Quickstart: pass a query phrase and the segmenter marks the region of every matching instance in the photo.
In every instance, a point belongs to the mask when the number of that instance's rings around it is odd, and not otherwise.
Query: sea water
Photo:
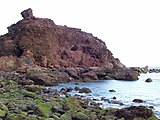
[[[90,83],[83,82],[78,85],[75,85],[75,83],[71,83],[61,84],[58,86],[51,87],[54,89],[60,89],[64,87],[71,87],[73,88],[77,86],[81,88],[86,87],[92,90],[92,93],[86,94],[81,94],[76,91],[73,91],[69,94],[75,95],[73,94],[77,94],[85,96],[85,97],[97,99],[97,102],[101,102],[102,103],[102,107],[121,108],[122,108],[134,105],[139,106],[139,105],[152,106],[153,108],[154,113],[155,111],[156,116],[160,118],[160,73],[149,73],[145,74],[141,74],[139,77],[139,80],[135,81],[115,80],[96,80]],[[101,101],[101,98],[104,97],[107,99],[110,99],[114,97],[116,97],[116,100],[121,102],[125,104],[124,105],[114,104],[108,103],[108,101]],[[145,102],[141,103],[137,103],[131,102],[135,99],[141,99]],[[144,81],[148,78],[150,78],[154,81],[149,83],[148,83]],[[109,90],[113,90],[112,89],[116,91],[117,92],[109,92]]]

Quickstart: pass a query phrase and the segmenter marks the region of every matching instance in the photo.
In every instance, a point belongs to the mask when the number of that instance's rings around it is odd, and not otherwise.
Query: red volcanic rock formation
[[[14,56],[22,59],[26,52],[26,51],[30,51],[34,59],[34,64],[46,67],[48,66],[51,67],[108,67],[112,68],[114,67],[123,68],[124,66],[119,60],[114,58],[110,50],[108,50],[104,42],[91,34],[81,31],[81,29],[66,27],[68,26],[60,26],[55,24],[52,20],[43,18],[35,18],[32,13],[32,9],[27,9],[21,13],[23,19],[12,25],[8,29],[8,33],[4,35],[0,36],[0,57],[5,56]],[[30,62],[26,57],[25,62]]]

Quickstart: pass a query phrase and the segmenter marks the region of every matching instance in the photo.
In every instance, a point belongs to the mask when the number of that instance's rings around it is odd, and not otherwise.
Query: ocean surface
[[[85,94],[78,93],[77,91],[73,91],[69,94],[75,95],[73,94],[77,94],[85,96],[85,97],[97,99],[97,102],[101,102],[102,103],[102,107],[121,108],[127,107],[133,105],[140,106],[138,105],[152,106],[153,108],[153,110],[156,115],[156,116],[160,118],[160,73],[149,73],[145,74],[141,74],[139,77],[139,80],[135,81],[123,81],[117,80],[97,80],[90,83],[83,82],[78,85],[74,84],[76,83],[71,83],[61,84],[58,86],[51,87],[54,89],[59,89],[59,90],[64,87],[70,87],[74,88],[74,87],[78,86],[81,88],[86,87],[91,89],[93,93]],[[104,97],[107,99],[112,100],[113,97],[116,97],[116,100],[121,102],[125,104],[124,105],[114,104],[108,103],[108,101],[101,101],[101,98]],[[145,102],[141,103],[137,103],[131,102],[135,99],[141,99]],[[148,78],[150,78],[154,81],[150,83],[147,83],[144,81]],[[112,89],[116,91],[117,92],[110,92],[108,91]]]

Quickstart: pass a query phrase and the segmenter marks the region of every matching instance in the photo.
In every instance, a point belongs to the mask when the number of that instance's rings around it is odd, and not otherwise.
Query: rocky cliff
[[[90,67],[100,67],[104,66],[109,67],[124,67],[124,66],[119,60],[114,58],[110,50],[108,50],[104,42],[96,37],[94,37],[91,33],[87,33],[80,30],[82,29],[72,28],[65,26],[56,25],[53,21],[49,19],[39,18],[34,17],[31,9],[27,9],[29,10],[26,10],[21,13],[23,18],[23,19],[16,23],[8,27],[8,33],[0,37],[0,56],[7,56],[11,55],[16,57],[19,58],[23,56],[26,51],[30,51],[33,55],[34,61],[35,64],[47,67],[47,66],[54,67]]]
[[[72,28],[65,26],[56,25],[52,20],[43,18],[37,18],[33,16],[32,9],[26,9],[21,14],[23,19],[12,25],[8,27],[8,32],[4,35],[0,36],[0,71],[10,72],[15,71],[17,76],[17,73],[23,74],[23,80],[32,80],[35,84],[50,85],[56,85],[61,82],[67,82],[73,80],[84,81],[88,81],[98,79],[137,80],[139,75],[134,71],[125,67],[117,58],[114,58],[110,50],[106,46],[104,42],[91,34],[80,30],[82,29]],[[8,73],[2,75],[6,79],[14,78],[14,75],[10,74],[8,78]]]

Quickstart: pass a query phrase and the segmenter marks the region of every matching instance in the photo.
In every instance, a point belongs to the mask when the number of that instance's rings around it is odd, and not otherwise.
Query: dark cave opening
[[[19,45],[16,45],[15,51],[15,55],[18,57],[19,57],[23,54],[24,50],[22,48],[21,49]]]

